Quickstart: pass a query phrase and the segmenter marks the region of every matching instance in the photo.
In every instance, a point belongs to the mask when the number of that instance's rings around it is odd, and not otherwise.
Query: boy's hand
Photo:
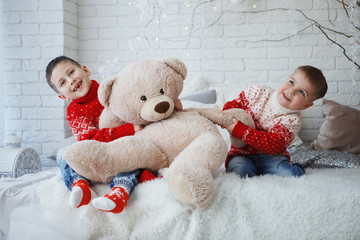
[[[144,126],[143,128],[143,125],[134,124],[133,126],[134,128],[135,133],[140,131],[143,130]]]
[[[234,123],[227,125],[221,125],[221,128],[225,129],[224,128],[232,135],[233,130],[236,125],[238,122],[239,121],[235,118],[233,118],[232,121]]]
[[[175,99],[174,104],[175,109],[179,111],[183,110],[183,106],[180,99]]]

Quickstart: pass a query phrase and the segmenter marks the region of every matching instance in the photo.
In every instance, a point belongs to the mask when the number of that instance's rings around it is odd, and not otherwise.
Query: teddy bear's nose
[[[160,114],[163,113],[167,112],[170,106],[170,104],[168,102],[164,101],[162,102],[161,102],[157,104],[156,104],[155,108],[155,112],[160,113]]]

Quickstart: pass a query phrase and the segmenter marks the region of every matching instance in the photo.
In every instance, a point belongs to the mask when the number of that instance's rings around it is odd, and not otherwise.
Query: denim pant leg
[[[261,174],[270,174],[277,175],[283,177],[290,177],[292,176],[299,177],[305,174],[305,170],[303,166],[300,164],[291,164],[288,162],[288,158],[282,155],[267,155],[263,154],[265,155],[253,155],[251,156],[255,162],[255,165],[260,175]]]
[[[82,179],[88,181],[88,180],[77,173],[68,165],[62,155],[64,155],[63,154],[67,148],[67,146],[60,149],[57,155],[57,162],[59,166],[61,174],[65,183],[66,187],[70,190],[72,190],[72,186],[75,181]]]
[[[114,178],[110,184],[110,188],[119,187],[126,189],[129,195],[130,196],[133,190],[138,183],[138,176],[140,175],[141,171],[138,169],[128,172],[121,173],[114,177]]]
[[[257,170],[252,160],[244,156],[236,156],[230,159],[226,169],[226,172],[229,173],[233,172],[240,176],[241,178],[252,177],[257,175]]]

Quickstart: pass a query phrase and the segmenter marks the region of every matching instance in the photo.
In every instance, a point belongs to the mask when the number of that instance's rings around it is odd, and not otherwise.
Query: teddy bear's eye
[[[163,94],[164,94],[164,90],[162,89],[160,89],[160,93]]]
[[[143,97],[142,95],[140,99],[143,101],[146,101],[147,100],[146,96],[143,95]]]

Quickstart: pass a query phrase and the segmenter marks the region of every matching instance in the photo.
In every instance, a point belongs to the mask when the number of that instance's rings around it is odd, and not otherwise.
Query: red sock
[[[143,183],[144,182],[153,180],[157,178],[156,176],[149,171],[147,170],[143,170],[138,180],[139,183]]]
[[[129,198],[128,192],[123,188],[121,187],[114,187],[110,192],[103,196],[105,197],[102,198],[107,198],[111,200],[111,201],[115,203],[115,207],[114,208],[110,210],[106,210],[99,208],[99,210],[107,212],[118,213],[122,212],[126,206],[127,202]]]
[[[82,191],[82,197],[80,202],[76,207],[78,208],[84,205],[88,205],[91,200],[92,196],[91,188],[88,182],[84,180],[80,179],[82,180],[77,180],[77,181],[73,183],[72,188],[76,187],[80,187]],[[76,199],[72,199],[72,201],[77,201]],[[80,200],[79,197],[78,199]]]

